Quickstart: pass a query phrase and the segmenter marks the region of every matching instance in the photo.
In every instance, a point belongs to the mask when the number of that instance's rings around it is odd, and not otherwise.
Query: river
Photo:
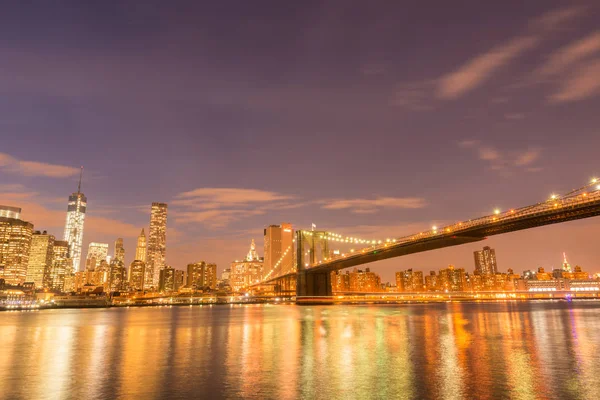
[[[2,343],[0,362],[0,399],[400,399],[480,399],[497,398],[600,399],[600,301],[522,302],[341,306],[233,305],[95,309],[71,309],[0,313],[0,336]]]

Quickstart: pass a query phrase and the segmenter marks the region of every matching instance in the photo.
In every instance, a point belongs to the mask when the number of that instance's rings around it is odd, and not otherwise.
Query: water
[[[68,310],[0,313],[0,399],[175,399],[192,398],[215,399],[369,399],[472,399],[503,398],[600,399],[600,302],[455,303],[385,306],[317,306],[267,305]]]

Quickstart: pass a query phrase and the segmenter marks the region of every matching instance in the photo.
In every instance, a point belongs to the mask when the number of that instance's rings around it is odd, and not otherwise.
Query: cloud
[[[508,120],[520,120],[525,118],[525,114],[521,113],[508,113],[504,115],[504,118]]]
[[[527,50],[531,49],[539,43],[539,38],[535,36],[521,36],[513,39],[506,44],[494,48],[487,52],[475,57],[456,70],[444,76],[440,79],[437,91],[437,97],[444,99],[455,99],[476,88],[490,79],[494,72],[504,66]]]
[[[555,93],[550,96],[550,101],[556,103],[560,103],[577,101],[592,97],[600,94],[600,59],[597,59],[577,69],[563,82]]]
[[[565,23],[583,14],[585,10],[585,7],[577,6],[567,7],[549,11],[531,20],[529,26],[532,30],[541,31],[555,30],[560,27]]]
[[[432,99],[432,89],[436,83],[435,81],[426,81],[422,82],[418,82],[399,84],[391,101],[391,105],[402,107],[410,111],[423,111],[430,110],[434,108],[431,101]]]
[[[350,209],[352,213],[361,214],[375,213],[382,208],[391,208],[414,209],[426,207],[425,199],[414,197],[399,198],[395,197],[379,197],[374,199],[334,199],[322,201],[322,208],[330,210],[343,210]]]
[[[222,228],[239,219],[264,214],[265,210],[234,210],[214,209],[216,210],[198,211],[194,211],[176,212],[174,216],[175,218],[175,222],[184,224],[197,223],[201,223],[211,228],[215,229]]]
[[[8,172],[28,176],[32,176],[56,178],[67,178],[79,174],[80,170],[73,167],[34,161],[24,161],[16,158],[5,153],[0,153],[0,169],[4,170]]]
[[[496,171],[504,175],[510,175],[516,169],[523,169],[529,172],[537,172],[541,170],[541,167],[533,165],[540,159],[542,151],[538,148],[531,148],[519,151],[511,151],[503,152],[491,146],[482,144],[479,140],[464,140],[458,143],[459,147],[474,151],[478,158],[488,164],[490,170]]]
[[[199,199],[210,204],[236,204],[268,202],[291,199],[291,196],[282,195],[274,192],[252,189],[228,188],[200,188],[179,194],[177,197],[181,199]]]
[[[600,32],[596,32],[555,51],[548,59],[546,63],[535,72],[535,74],[542,77],[546,77],[562,73],[579,62],[596,53],[600,52]]]

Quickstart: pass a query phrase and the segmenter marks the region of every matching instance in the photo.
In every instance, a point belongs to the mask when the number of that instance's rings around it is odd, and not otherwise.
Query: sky
[[[127,264],[133,259],[136,237],[142,228],[148,229],[151,202],[168,202],[167,263],[182,270],[187,263],[203,260],[217,263],[219,272],[247,253],[252,238],[262,250],[263,227],[283,222],[369,238],[398,237],[440,225],[490,214],[494,208],[507,209],[532,204],[583,185],[600,173],[598,150],[600,146],[600,5],[597,1],[422,1],[418,2],[341,0],[289,2],[273,1],[98,1],[13,2],[4,6],[0,18],[0,204],[22,207],[23,218],[62,238],[68,194],[76,190],[80,165],[85,167],[82,190],[89,199],[83,247],[94,241],[113,244],[117,236],[125,238]],[[369,265],[387,281],[400,269],[436,270],[451,264],[473,271],[473,251],[485,245],[495,247],[500,271],[560,266],[563,254],[589,272],[600,272],[600,217],[491,237],[487,241],[382,261]]]

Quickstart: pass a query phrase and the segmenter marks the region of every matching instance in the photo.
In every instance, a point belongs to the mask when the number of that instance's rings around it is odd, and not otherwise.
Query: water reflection
[[[423,305],[306,307],[286,306],[220,306],[94,310],[61,310],[0,313],[0,337],[4,346],[0,363],[0,398],[46,399],[85,398],[97,399],[230,398],[271,399],[320,398],[434,398],[438,399],[515,398],[600,399],[600,365],[598,332],[600,327],[600,302],[533,302],[528,303],[451,303]]]

